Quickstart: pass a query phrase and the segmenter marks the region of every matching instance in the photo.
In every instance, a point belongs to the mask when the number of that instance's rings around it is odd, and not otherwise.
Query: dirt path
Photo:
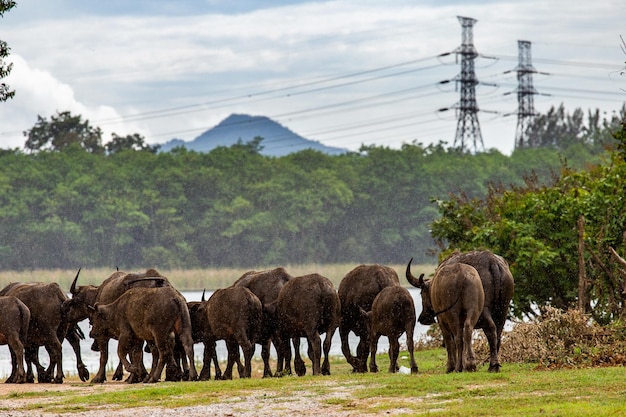
[[[0,384],[0,416],[21,417],[39,416],[44,417],[63,416],[86,417],[107,417],[121,415],[139,417],[150,417],[183,416],[187,417],[214,416],[239,416],[248,417],[291,416],[295,415],[306,416],[344,417],[361,415],[362,411],[347,411],[339,405],[329,405],[325,400],[332,399],[347,399],[354,387],[349,388],[338,386],[329,394],[322,396],[304,390],[293,396],[289,397],[267,390],[256,390],[248,395],[240,395],[229,397],[218,403],[188,407],[170,408],[153,407],[149,408],[144,407],[131,409],[127,408],[117,410],[114,404],[98,407],[88,411],[61,413],[57,412],[51,413],[28,409],[31,404],[41,404],[47,401],[40,396],[30,397],[25,393],[49,393],[52,399],[60,392],[72,392],[78,395],[87,395],[126,389],[134,387],[122,382],[110,382],[100,385],[92,385],[78,382],[59,384]],[[385,414],[390,415],[409,412],[405,408],[404,409],[386,410]]]

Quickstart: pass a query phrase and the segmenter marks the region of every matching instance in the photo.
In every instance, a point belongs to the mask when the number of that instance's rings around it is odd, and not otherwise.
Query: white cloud
[[[151,142],[163,142],[175,136],[190,140],[231,113],[237,112],[278,117],[278,121],[301,134],[331,145],[357,149],[361,143],[399,146],[402,141],[453,141],[456,124],[453,111],[438,115],[438,108],[451,107],[460,99],[452,83],[437,87],[436,82],[454,77],[460,71],[451,54],[441,62],[436,60],[410,66],[415,72],[307,94],[280,93],[281,88],[346,74],[351,74],[452,51],[461,43],[461,30],[456,15],[475,17],[474,45],[484,55],[505,55],[513,59],[477,62],[476,71],[480,80],[501,82],[499,89],[480,88],[477,92],[480,109],[515,112],[515,95],[502,96],[516,86],[515,73],[506,79],[500,74],[517,66],[517,39],[532,40],[535,68],[554,74],[535,81],[540,92],[554,86],[566,89],[562,96],[536,97],[537,109],[544,110],[565,100],[567,108],[620,108],[618,96],[602,102],[600,92],[621,88],[607,78],[612,69],[549,64],[546,60],[613,63],[619,71],[625,58],[618,47],[624,7],[619,0],[599,0],[592,3],[553,1],[463,2],[433,6],[415,2],[338,0],[265,8],[237,14],[133,15],[71,14],[58,10],[54,18],[31,21],[16,8],[2,20],[8,29],[0,36],[11,45],[15,67],[9,82],[17,91],[16,99],[0,105],[0,147],[24,143],[20,131],[33,125],[38,114],[48,117],[63,106],[95,123],[122,116],[143,115],[156,110],[182,108],[121,126],[105,123],[100,127],[122,134],[140,132]],[[512,146],[516,119],[479,114],[485,145],[509,151]],[[423,86],[433,86],[415,92],[411,100],[403,96],[376,106],[373,96]],[[342,129],[374,120],[389,120],[397,114],[407,114],[406,120],[366,128]],[[589,100],[575,88],[599,92]],[[273,100],[258,92],[276,90]],[[17,130],[19,134],[9,140],[6,132]],[[354,99],[354,105],[331,107]],[[325,112],[308,110],[327,107]],[[436,67],[431,70],[417,70],[429,66]],[[10,21],[15,12],[19,21]]]
[[[92,121],[97,120],[119,120],[120,116],[114,108],[104,105],[89,105],[76,99],[73,88],[69,85],[59,81],[46,71],[32,68],[20,55],[10,54],[8,61],[13,63],[13,69],[11,73],[5,80],[16,93],[14,98],[4,103],[0,103],[0,125],[2,129],[0,133],[0,142],[4,148],[22,147],[26,139],[23,132],[33,127],[37,120],[37,115],[48,119],[58,112],[68,111],[76,115],[82,115],[84,119]],[[125,134],[142,131],[135,126],[129,126],[117,124],[103,124],[101,127],[104,133],[103,140],[108,141],[112,132]]]

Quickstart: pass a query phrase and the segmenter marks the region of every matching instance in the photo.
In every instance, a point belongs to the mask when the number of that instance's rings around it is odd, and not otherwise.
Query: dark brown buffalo
[[[407,348],[410,357],[411,373],[418,373],[418,368],[414,356],[414,343],[413,339],[416,317],[413,299],[407,289],[398,285],[386,287],[377,295],[372,304],[372,308],[370,312],[360,311],[366,316],[370,341],[370,372],[378,372],[376,361],[377,346],[380,336],[386,336],[389,340],[390,348],[388,353],[390,359],[389,372],[394,373],[399,370],[398,363],[399,350],[400,346],[399,337],[406,332]]]
[[[175,289],[169,286],[153,288],[131,288],[110,304],[95,304],[91,319],[92,325],[91,336],[99,341],[104,335],[118,339],[118,356],[127,371],[134,375],[140,375],[139,367],[143,366],[142,349],[144,341],[151,341],[156,351],[156,361],[144,382],[153,383],[158,381],[166,364],[174,365],[174,345],[175,335],[180,338],[189,362],[189,380],[198,379],[195,367],[191,323],[188,308],[184,297]],[[132,360],[127,360],[127,354]]]
[[[341,310],[339,297],[330,280],[318,274],[310,274],[294,278],[284,285],[279,294],[277,307],[281,336],[281,348],[286,362],[290,362],[291,352],[288,341],[292,338],[306,337],[308,342],[308,355],[312,362],[313,375],[330,375],[329,352],[333,335],[339,324],[341,316]],[[306,371],[303,360],[299,357],[298,345],[293,346],[296,348],[294,366],[296,373],[300,376],[304,375]],[[326,333],[323,347],[324,361],[320,368],[322,348],[320,334]]]
[[[78,286],[77,281],[80,269],[70,287],[71,299],[64,303],[63,308],[68,320],[78,322],[91,317],[93,307],[96,303],[105,304],[111,303],[129,289],[142,287],[149,288],[171,286],[169,280],[154,269],[149,269],[144,273],[129,273],[121,271],[116,271],[98,286],[89,285]],[[108,345],[109,337],[102,336],[94,341],[92,349],[100,351],[100,361],[98,371],[90,383],[102,383],[106,381],[106,366],[108,359]],[[131,380],[138,381],[145,379],[147,372],[143,364],[137,364],[140,375],[131,375]],[[123,368],[120,362],[113,376],[113,380],[121,380],[123,376]],[[179,379],[179,375],[170,378],[168,366],[168,379]]]
[[[65,316],[62,305],[68,299],[57,283],[11,283],[0,292],[0,296],[14,296],[21,300],[28,308],[31,314],[31,318],[25,350],[27,369],[27,382],[34,382],[34,375],[32,369],[32,364],[36,364],[39,382],[49,382],[62,383],[64,377],[62,363],[62,340],[67,339],[76,354],[78,374],[83,381],[89,378],[89,373],[81,358],[79,337],[82,333],[76,324],[68,321]],[[49,366],[46,370],[39,364],[38,355],[39,346],[44,346],[50,358]]]
[[[232,379],[232,367],[237,363],[240,378],[251,378],[251,361],[254,354],[255,344],[259,338],[262,330],[263,311],[260,300],[248,288],[238,286],[216,290],[206,303],[206,310],[209,325],[206,334],[205,346],[215,346],[215,340],[225,340],[228,352],[228,362],[222,378],[227,379]],[[244,367],[240,367],[239,352],[240,346],[244,356]],[[215,356],[215,351],[210,353]]]
[[[24,364],[24,344],[28,335],[28,329],[30,321],[30,312],[27,306],[17,298],[12,296],[0,296],[0,345],[8,344],[12,360],[12,371],[6,382],[9,383],[23,383],[27,382],[26,374]]]
[[[215,368],[215,380],[221,379],[222,375],[217,358],[215,341],[211,338],[209,321],[206,309],[206,304],[205,295],[203,291],[201,301],[197,301],[187,302],[192,328],[192,338],[195,343],[204,343],[203,366],[198,378],[201,381],[210,380],[211,376],[210,366],[212,360]],[[238,367],[242,368],[242,364],[238,363]]]
[[[456,263],[464,263],[472,266],[477,270],[482,282],[485,298],[483,311],[476,325],[476,329],[483,329],[490,348],[490,361],[489,372],[496,372],[500,370],[499,354],[502,332],[508,315],[510,303],[514,292],[514,280],[507,263],[502,257],[486,250],[461,253],[456,251],[439,265],[444,265]],[[410,261],[407,270],[407,280],[414,285],[411,279],[416,280],[410,273]]]
[[[338,293],[341,305],[341,321],[339,327],[342,351],[348,362],[353,368],[353,372],[367,372],[367,361],[370,345],[370,339],[366,318],[361,314],[361,310],[370,311],[374,300],[381,290],[390,286],[400,286],[397,273],[390,267],[375,264],[375,265],[359,265],[343,277],[338,289]],[[358,355],[352,356],[348,340],[350,331],[360,338],[356,351]]]
[[[279,292],[286,283],[293,278],[284,268],[280,267],[274,269],[260,272],[254,271],[245,272],[233,285],[245,287],[252,291],[259,299],[263,307],[263,320],[261,333],[257,342],[262,345],[261,356],[264,362],[264,368],[263,377],[272,377],[272,375],[269,359],[270,355],[270,345],[273,341],[278,355],[277,362],[277,375],[282,374],[284,357],[279,353],[279,343],[277,339],[280,337],[278,330],[278,320],[276,308],[276,304]]]
[[[480,276],[474,267],[460,263],[437,266],[433,280],[423,281],[423,274],[419,279],[419,288],[421,288],[422,305],[423,311],[420,317],[420,324],[433,324],[436,317],[443,336],[448,355],[447,372],[476,371],[476,360],[472,346],[472,332],[483,311],[485,297]]]

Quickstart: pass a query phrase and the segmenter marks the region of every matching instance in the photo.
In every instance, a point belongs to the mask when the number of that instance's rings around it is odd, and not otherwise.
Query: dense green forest
[[[510,157],[494,150],[473,154],[446,147],[444,142],[436,145],[406,144],[400,149],[367,146],[356,152],[333,156],[307,150],[278,158],[261,156],[262,138],[228,148],[218,148],[207,154],[178,149],[172,152],[158,152],[158,146],[147,146],[140,135],[116,136],[102,146],[100,129],[65,111],[47,119],[41,117],[26,134],[25,149],[4,150],[0,155],[0,267],[4,269],[73,268],[81,266],[135,268],[147,267],[178,268],[348,262],[404,263],[412,256],[419,262],[436,262],[440,250],[430,233],[431,223],[441,215],[437,202],[458,191],[470,198],[485,198],[491,184],[521,185],[529,175],[541,182],[552,182],[565,160],[570,167],[583,168],[602,159],[607,135],[601,126],[593,133],[559,146],[515,150]],[[570,123],[566,113],[552,125],[557,126]]]

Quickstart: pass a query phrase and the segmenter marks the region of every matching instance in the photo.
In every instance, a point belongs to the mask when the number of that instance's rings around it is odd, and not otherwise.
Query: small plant
[[[623,323],[616,322],[608,326],[601,326],[594,323],[589,317],[578,310],[563,311],[552,307],[544,307],[540,318],[536,322],[528,323],[516,323],[511,331],[503,335],[500,356],[502,361],[513,363],[537,363],[539,367],[546,368],[601,366],[610,365],[621,365],[626,364],[626,328]],[[487,342],[481,332],[475,341],[477,355],[488,358],[489,354]]]

